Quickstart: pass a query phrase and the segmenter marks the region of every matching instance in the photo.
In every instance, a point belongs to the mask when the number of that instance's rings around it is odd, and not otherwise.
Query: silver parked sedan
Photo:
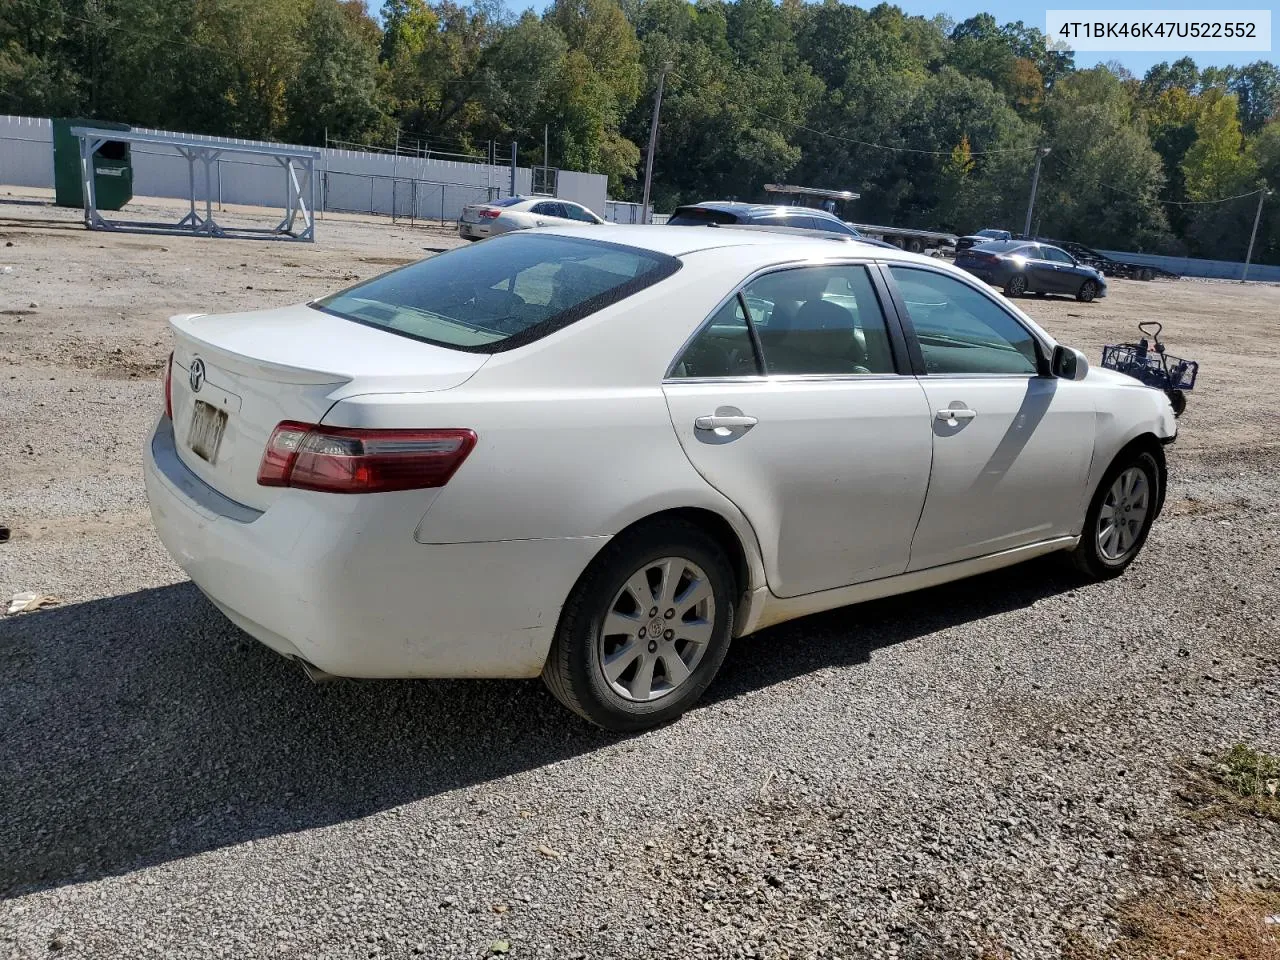
[[[517,230],[548,226],[559,227],[601,225],[607,223],[583,205],[557,198],[512,196],[489,202],[465,206],[458,224],[459,237],[474,241]]]

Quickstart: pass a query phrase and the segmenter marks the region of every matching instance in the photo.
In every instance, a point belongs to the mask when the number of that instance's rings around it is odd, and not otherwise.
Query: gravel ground
[[[1280,752],[1280,646],[1273,620],[1280,569],[1280,484],[1274,426],[1280,288],[1115,281],[1106,301],[1026,300],[1024,306],[1057,335],[1097,356],[1100,343],[1129,338],[1134,320],[1164,319],[1170,350],[1202,360],[1205,372],[1172,454],[1169,504],[1141,559],[1120,581],[1081,587],[1048,558],[968,582],[797,621],[736,643],[706,702],[676,725],[627,739],[598,732],[564,712],[536,682],[343,682],[319,686],[229,625],[173,567],[150,528],[140,476],[141,444],[160,401],[158,374],[168,350],[164,318],[181,310],[246,308],[300,300],[456,242],[446,234],[347,217],[324,220],[315,246],[84,233],[73,216],[18,190],[1,197],[0,286],[0,518],[14,533],[0,548],[0,598],[28,588],[57,595],[60,605],[0,622],[0,955],[112,957],[477,957],[500,952],[529,957],[1058,957],[1071,943],[1109,943],[1128,904],[1172,890],[1280,886],[1280,825],[1263,820],[1193,817],[1179,797],[1190,769],[1237,740]]]

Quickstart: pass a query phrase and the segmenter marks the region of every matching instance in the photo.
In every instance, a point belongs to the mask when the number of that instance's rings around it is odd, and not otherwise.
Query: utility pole
[[[543,188],[547,190],[549,179],[549,125],[544,123],[544,144],[543,167],[544,171],[543,176]]]
[[[651,215],[649,207],[652,175],[655,151],[659,125],[659,120],[666,75],[673,65],[671,61],[663,63],[659,74],[654,103],[646,161],[642,200],[642,222],[651,224]]]
[[[1042,159],[1050,153],[1051,149],[1047,147],[1038,147],[1036,153],[1036,161],[1032,181],[1029,202],[1024,227],[1023,236],[1029,238],[1031,234],[1031,227],[1034,208],[1037,192]]]
[[[510,193],[511,197],[516,195],[517,177],[517,144],[514,140],[511,145]]]
[[[1264,186],[1259,191],[1259,200],[1245,262],[1242,274],[1241,283],[1245,282],[1247,277],[1262,211],[1265,198],[1273,193],[1273,191]]]

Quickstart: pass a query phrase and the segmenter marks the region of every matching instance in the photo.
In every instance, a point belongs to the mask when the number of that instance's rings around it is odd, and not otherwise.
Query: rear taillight
[[[167,361],[165,369],[164,382],[164,390],[165,412],[167,417],[171,420],[173,419],[172,390],[172,377],[173,353],[171,352]]]
[[[495,219],[499,217],[501,211],[496,209],[484,209],[479,212],[479,216],[484,219]]]
[[[476,444],[476,434],[469,429],[389,430],[330,427],[287,421],[278,424],[270,437],[258,472],[259,485],[290,487],[337,493],[367,493],[440,487],[446,484]]]

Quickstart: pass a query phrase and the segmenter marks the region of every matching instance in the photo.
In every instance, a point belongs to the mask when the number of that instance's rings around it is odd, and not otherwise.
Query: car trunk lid
[[[359,394],[442,391],[464,383],[484,364],[489,355],[448,349],[397,335],[300,304],[280,309],[221,315],[181,315],[170,320],[174,336],[172,399],[175,438],[180,458],[198,477],[223,495],[255,509],[265,510],[281,490],[257,485],[257,474],[270,432],[284,419],[318,424],[336,401]]]

